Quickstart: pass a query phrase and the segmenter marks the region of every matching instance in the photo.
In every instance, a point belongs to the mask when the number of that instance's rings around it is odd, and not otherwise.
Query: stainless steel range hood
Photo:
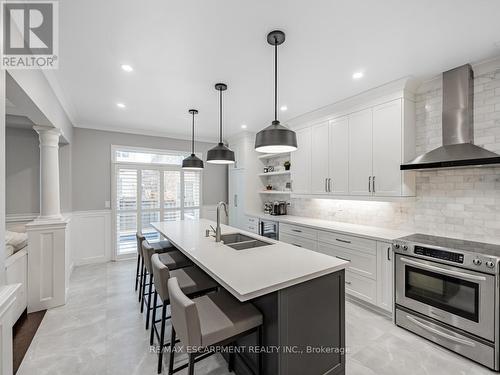
[[[471,66],[467,64],[443,73],[443,97],[442,130],[443,145],[438,148],[417,157],[411,161],[401,165],[400,170],[434,169],[442,168],[480,166],[500,164],[500,155],[487,150],[473,144],[473,74]]]

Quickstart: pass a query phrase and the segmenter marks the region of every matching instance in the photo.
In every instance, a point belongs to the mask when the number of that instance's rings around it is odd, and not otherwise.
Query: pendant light
[[[198,114],[198,110],[194,109],[190,109],[189,112],[192,116],[192,142],[191,155],[186,158],[182,161],[182,169],[189,170],[200,170],[204,168],[203,163],[203,161],[195,155],[194,127],[195,121],[195,115]]]
[[[219,137],[219,141],[218,145],[209,150],[207,154],[207,162],[215,164],[233,164],[235,161],[235,157],[234,152],[223,144],[222,137],[222,92],[227,89],[227,85],[223,83],[217,83],[214,88],[219,91],[219,99],[220,105],[219,109],[220,111],[219,116],[220,124]]]
[[[277,79],[278,73],[278,65],[277,67],[278,54],[277,49],[285,40],[285,33],[279,30],[274,30],[267,35],[267,42],[275,47],[275,78],[274,87],[275,105],[274,119],[271,125],[257,133],[255,141],[255,149],[257,152],[270,153],[278,153],[295,151],[297,148],[297,141],[295,132],[280,124],[278,117]]]

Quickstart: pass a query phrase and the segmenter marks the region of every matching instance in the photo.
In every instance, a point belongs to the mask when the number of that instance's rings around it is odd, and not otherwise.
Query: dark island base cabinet
[[[264,375],[302,375],[345,374],[345,308],[344,269],[337,272],[302,283],[256,299],[252,301],[264,315],[264,348],[268,351],[264,356]],[[246,362],[257,372],[257,354],[250,353],[249,346],[256,346],[258,342],[257,333],[238,340],[237,345],[246,349],[240,352]],[[239,375],[252,375],[240,357],[236,355],[234,372]]]

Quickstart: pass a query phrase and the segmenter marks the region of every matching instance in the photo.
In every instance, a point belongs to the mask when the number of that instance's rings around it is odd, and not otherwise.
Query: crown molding
[[[135,129],[117,126],[110,127],[108,126],[98,125],[78,124],[73,127],[78,128],[93,130],[98,130],[102,131],[122,133],[134,135],[140,135],[158,137],[174,139],[180,140],[191,141],[191,136],[184,133],[175,133],[142,129]],[[197,137],[195,142],[214,143],[218,143],[218,137],[210,138],[201,138]]]

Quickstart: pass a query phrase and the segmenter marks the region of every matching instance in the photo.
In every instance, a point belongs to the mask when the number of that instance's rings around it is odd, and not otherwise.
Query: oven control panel
[[[491,274],[498,274],[500,267],[500,259],[481,254],[468,252],[460,252],[459,250],[436,248],[398,239],[393,242],[392,248],[395,253],[426,259],[430,261],[434,260],[443,263],[480,272]]]
[[[419,246],[414,246],[414,254],[421,255],[451,262],[462,264],[464,263],[464,254],[449,251],[441,250]]]

